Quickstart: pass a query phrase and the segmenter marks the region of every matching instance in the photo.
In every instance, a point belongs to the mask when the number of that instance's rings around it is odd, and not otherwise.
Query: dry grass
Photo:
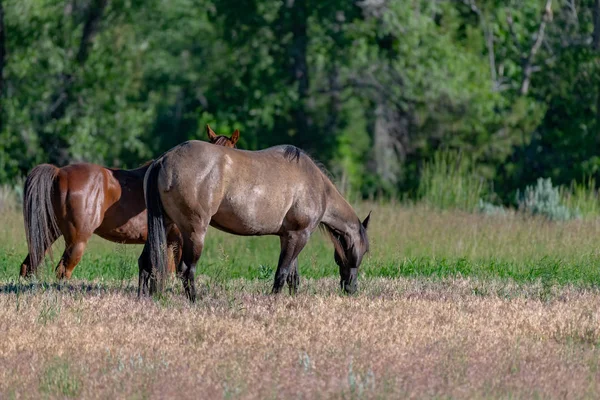
[[[391,204],[379,205],[359,204],[359,215],[364,215],[370,208],[374,209],[371,225],[372,229],[373,257],[418,257],[422,256],[442,258],[491,259],[501,259],[509,261],[530,260],[538,260],[543,257],[557,257],[565,259],[577,259],[585,255],[598,255],[597,239],[600,235],[600,219],[590,220],[578,220],[563,222],[552,222],[539,218],[529,218],[514,213],[503,217],[472,214],[456,211],[441,211],[431,210],[423,206],[407,207]]]
[[[79,282],[59,288],[1,286],[0,299],[0,398],[76,397],[91,398],[327,398],[429,398],[434,397],[597,398],[599,393],[600,292],[567,287],[553,288],[547,296],[539,296],[548,288],[471,280],[364,280],[360,296],[348,298],[334,292],[335,280],[308,281],[298,297],[264,295],[268,282],[233,280],[221,286],[202,283],[203,300],[191,306],[181,296],[169,294],[159,300],[137,301],[134,286],[116,287]]]
[[[600,221],[553,223],[513,216],[499,218],[394,205],[362,204],[358,206],[361,217],[374,208],[370,232],[371,252],[362,265],[371,277],[412,257],[484,260],[480,268],[486,268],[487,260],[513,261],[520,265],[532,260],[534,269],[543,257],[565,259],[572,271],[592,271],[581,280],[572,279],[562,263],[549,273],[562,277],[559,284],[551,279],[524,279],[516,281],[496,270],[465,278],[418,277],[409,279],[360,278],[360,295],[348,298],[337,293],[337,278],[307,279],[327,272],[335,275],[331,246],[318,234],[300,257],[301,291],[297,297],[266,295],[273,280],[257,267],[274,265],[279,247],[275,238],[240,238],[211,230],[199,269],[210,276],[200,278],[201,301],[191,306],[180,293],[181,285],[172,284],[168,293],[160,299],[139,301],[136,296],[137,281],[129,280],[135,270],[136,247],[129,247],[123,257],[114,254],[116,245],[94,238],[79,268],[84,272],[98,267],[97,281],[75,281],[59,287],[49,281],[21,286],[13,283],[25,248],[21,217],[13,212],[0,215],[0,298],[0,398],[162,398],[178,396],[184,398],[491,398],[598,398],[600,389],[600,292],[596,284],[597,239],[600,235]],[[260,278],[254,280],[230,279],[236,275]],[[111,262],[115,268],[102,270]]]

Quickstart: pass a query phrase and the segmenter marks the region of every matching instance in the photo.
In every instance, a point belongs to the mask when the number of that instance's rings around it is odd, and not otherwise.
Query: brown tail
[[[58,167],[48,164],[41,164],[33,169],[27,177],[24,188],[23,203],[23,213],[30,261],[31,273],[35,271],[44,258],[46,250],[50,248],[52,244],[58,237],[60,233],[52,203],[52,194],[54,181],[59,171]]]

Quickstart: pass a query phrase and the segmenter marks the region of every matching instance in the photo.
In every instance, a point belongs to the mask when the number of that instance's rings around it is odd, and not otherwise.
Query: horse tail
[[[162,291],[168,261],[166,249],[167,243],[163,205],[160,196],[158,185],[158,180],[159,174],[162,169],[162,164],[160,160],[152,164],[146,174],[145,191],[145,198],[147,209],[147,217],[148,233],[147,244],[149,249],[151,264],[153,268],[152,272],[155,276],[152,282],[156,281],[158,285],[156,289]]]
[[[23,211],[25,230],[30,260],[31,271],[34,272],[38,265],[42,262],[46,252],[49,249],[60,234],[52,201],[53,188],[55,180],[58,174],[59,170],[56,166],[48,164],[42,164],[35,167],[27,177],[24,188],[23,203]]]

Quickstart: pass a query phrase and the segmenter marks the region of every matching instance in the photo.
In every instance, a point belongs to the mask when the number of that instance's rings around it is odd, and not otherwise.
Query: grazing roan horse
[[[89,239],[94,233],[113,242],[129,244],[144,244],[147,236],[147,221],[143,187],[144,176],[151,162],[141,167],[131,170],[112,169],[89,163],[72,164],[61,168],[48,164],[43,164],[34,168],[28,176],[25,183],[23,211],[28,248],[29,253],[21,265],[21,276],[26,277],[35,273],[45,254],[62,234],[65,241],[65,249],[56,269],[57,278],[69,278],[82,257]],[[181,236],[178,229],[172,226],[168,234],[168,248],[174,256],[168,270],[173,273],[181,258]],[[239,131],[235,131],[231,138],[216,135],[207,124],[207,133],[211,143],[233,148],[239,138]],[[213,149],[219,147],[206,143]]]
[[[370,215],[362,222],[328,177],[307,154],[292,146],[279,146],[259,151],[247,151],[211,146],[205,142],[189,141],[174,148],[153,162],[146,175],[144,186],[148,213],[148,240],[140,260],[140,293],[145,294],[162,290],[167,257],[165,251],[169,229],[174,222],[180,230],[183,238],[181,276],[186,294],[191,301],[195,301],[196,293],[194,279],[195,270],[204,246],[205,235],[209,225],[226,232],[238,235],[276,235],[280,237],[281,251],[272,291],[278,294],[287,280],[291,294],[296,291],[299,283],[297,257],[319,224],[329,233],[335,249],[334,258],[339,267],[341,288],[350,293],[355,292],[358,268],[369,245],[367,230]],[[143,260],[150,260],[150,264],[145,264]]]

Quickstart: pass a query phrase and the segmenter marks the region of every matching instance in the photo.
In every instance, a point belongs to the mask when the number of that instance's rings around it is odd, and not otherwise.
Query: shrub
[[[507,215],[507,210],[505,207],[492,204],[481,199],[480,199],[477,207],[479,212],[486,215],[497,216],[503,216]]]
[[[580,217],[578,211],[571,210],[561,203],[559,188],[553,186],[550,178],[545,179],[539,178],[535,186],[526,186],[524,193],[517,192],[517,202],[520,211],[533,215],[538,215],[546,217],[550,220],[562,221]]]

